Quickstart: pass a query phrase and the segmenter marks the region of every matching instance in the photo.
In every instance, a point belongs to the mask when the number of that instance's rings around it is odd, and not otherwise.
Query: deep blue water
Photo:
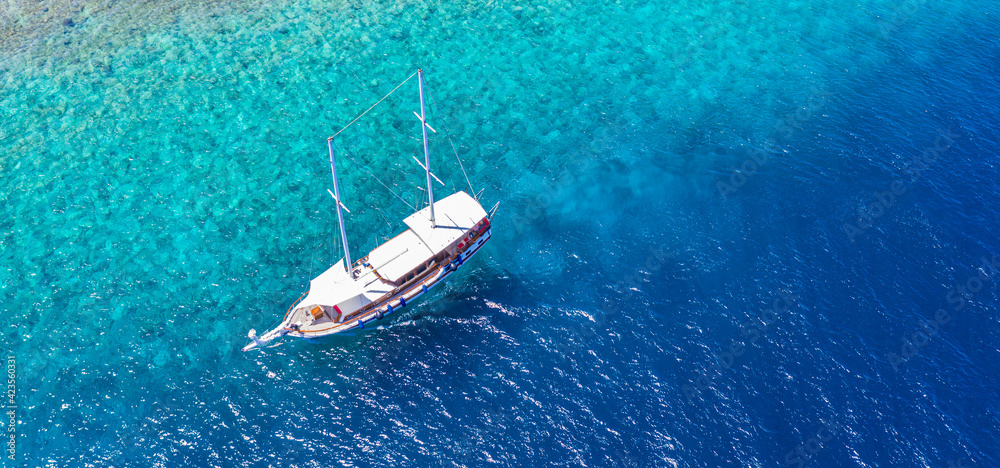
[[[968,0],[842,3],[810,0],[799,2],[567,3],[279,2],[232,5],[83,3],[9,4],[0,31],[0,174],[0,288],[3,350],[15,369],[16,453],[4,466],[842,466],[901,467],[1000,466],[1000,246],[995,209],[1000,192],[1000,11],[994,3]],[[432,125],[448,129],[486,206],[500,201],[491,242],[452,282],[378,329],[320,344],[288,341],[260,352],[240,353],[248,328],[268,328],[338,253],[324,140],[418,67],[428,71]],[[399,230],[407,209],[365,172],[378,173],[410,202],[423,176],[408,157],[419,150],[415,87],[402,89],[338,141],[351,158],[341,168],[355,258]],[[447,141],[437,137],[433,146],[436,170],[455,191],[465,186]]]

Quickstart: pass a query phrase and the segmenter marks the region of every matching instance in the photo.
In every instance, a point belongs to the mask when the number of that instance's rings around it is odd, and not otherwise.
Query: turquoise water
[[[824,466],[988,466],[998,464],[997,414],[996,400],[997,290],[988,279],[961,317],[901,369],[887,357],[922,317],[949,303],[949,290],[999,251],[995,236],[999,9],[989,1],[868,1],[686,2],[306,2],[8,3],[0,7],[0,207],[0,288],[4,350],[17,360],[17,455],[9,466],[369,466],[797,466],[796,457]],[[456,280],[380,330],[320,345],[292,342],[258,353],[240,354],[248,329],[269,327],[339,253],[324,140],[421,66],[427,73],[430,125],[452,136],[476,189],[484,188],[484,205],[501,202],[491,242]],[[410,203],[419,203],[422,175],[410,157],[421,152],[415,86],[406,86],[337,139],[351,247],[356,258],[397,232],[410,209],[370,177],[374,172]],[[926,148],[947,128],[948,149],[856,238],[842,230]],[[778,294],[793,294],[791,311],[734,365],[709,365]],[[432,137],[434,171],[455,191],[466,186],[447,139]],[[684,389],[716,370],[695,399]],[[816,436],[824,448],[794,454]]]

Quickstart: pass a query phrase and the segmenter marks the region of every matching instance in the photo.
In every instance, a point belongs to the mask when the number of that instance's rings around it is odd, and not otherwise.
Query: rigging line
[[[475,190],[472,186],[463,164],[458,154],[452,139],[450,130],[449,129],[444,122],[441,123],[442,127],[445,131],[449,142],[458,162],[472,194],[475,194]],[[440,115],[434,97],[429,88],[427,90],[428,94],[431,99],[435,114]]]
[[[415,207],[407,202],[380,179],[371,171],[364,165],[356,163],[356,162],[349,151],[347,151],[347,158],[363,169],[398,199],[415,211],[418,211]]]
[[[417,205],[421,205],[425,198],[423,194],[427,190],[419,186],[414,186],[414,203]]]
[[[310,271],[309,278],[314,278],[313,274],[314,270],[313,266],[314,264],[316,251],[314,249],[311,256],[311,259],[309,265]]]
[[[417,74],[417,72],[415,72],[398,85],[391,91],[380,99],[373,105],[332,136],[331,139],[335,137],[341,133],[348,128],[387,98]]]
[[[392,229],[392,225],[389,221],[385,214],[382,211],[382,210],[377,207],[375,207],[376,211],[380,214],[383,220],[387,223],[387,228],[388,226],[391,230]]]

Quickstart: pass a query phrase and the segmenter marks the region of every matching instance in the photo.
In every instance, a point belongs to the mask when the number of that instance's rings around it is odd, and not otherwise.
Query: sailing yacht
[[[498,205],[488,214],[476,198],[460,190],[438,201],[434,200],[432,177],[428,147],[427,130],[435,131],[426,122],[424,104],[424,82],[422,70],[417,70],[420,99],[420,114],[425,160],[420,166],[426,171],[428,206],[404,218],[406,230],[376,248],[359,260],[351,262],[342,210],[348,211],[340,196],[332,137],[327,139],[334,187],[333,193],[345,257],[310,282],[310,289],[291,306],[278,326],[260,336],[252,329],[247,333],[251,341],[242,351],[249,351],[286,336],[311,340],[353,330],[360,330],[404,308],[458,271],[490,238],[492,217]]]

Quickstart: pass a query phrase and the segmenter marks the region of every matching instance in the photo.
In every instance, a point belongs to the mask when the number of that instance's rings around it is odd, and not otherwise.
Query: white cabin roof
[[[391,281],[395,282],[411,270],[435,255],[437,253],[428,248],[412,230],[409,229],[373,250],[368,257],[368,263],[383,277]]]
[[[441,200],[435,202],[435,226],[431,226],[430,220],[429,207],[422,209],[406,218],[403,222],[435,253],[439,252],[460,238],[480,221],[487,216],[486,212],[476,200],[461,190]]]
[[[303,306],[322,305],[335,305],[358,295],[364,292],[363,284],[351,278],[345,270],[344,261],[340,260],[339,262],[312,280],[309,293],[299,304]]]
[[[390,281],[397,282],[406,274],[433,257],[460,238],[487,215],[477,201],[464,192],[458,192],[434,203],[436,223],[432,228],[429,218],[429,206],[407,217],[404,222],[410,229],[375,249],[369,255],[368,263],[385,278]]]

